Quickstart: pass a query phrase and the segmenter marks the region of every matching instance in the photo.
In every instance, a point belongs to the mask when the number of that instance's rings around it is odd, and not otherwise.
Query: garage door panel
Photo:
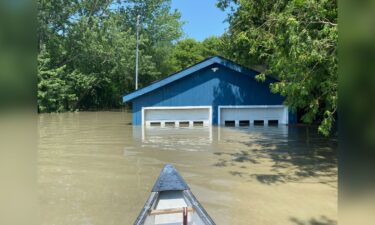
[[[262,119],[266,125],[268,120],[277,120],[279,124],[287,124],[288,122],[287,113],[288,111],[286,106],[248,106],[238,107],[223,106],[219,107],[220,113],[220,124],[225,124],[225,121],[250,121],[253,123],[254,120],[261,121]]]
[[[144,117],[144,124],[150,124],[150,122],[160,122],[164,124],[168,121],[176,122],[174,123],[178,124],[182,121],[191,121],[191,123],[198,122],[196,121],[202,122],[206,125],[210,123],[210,117],[211,109],[207,107],[205,108],[184,107],[182,108],[174,107],[176,108],[168,108],[156,107],[154,108],[145,108],[143,113]]]

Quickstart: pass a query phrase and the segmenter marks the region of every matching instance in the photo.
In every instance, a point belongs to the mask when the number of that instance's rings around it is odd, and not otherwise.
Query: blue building
[[[290,113],[287,106],[283,105],[284,98],[278,94],[274,94],[270,92],[269,87],[270,83],[278,81],[268,76],[265,82],[256,82],[255,77],[259,72],[243,67],[233,62],[221,57],[216,56],[207,59],[138,90],[123,96],[123,102],[132,102],[133,106],[133,125],[160,126],[203,126],[212,125],[239,126],[251,126],[252,124],[267,125],[292,123],[296,121],[296,117]]]

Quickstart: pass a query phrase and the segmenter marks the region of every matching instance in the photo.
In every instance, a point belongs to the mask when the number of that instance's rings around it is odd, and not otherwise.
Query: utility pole
[[[139,25],[140,15],[137,16],[136,33],[136,60],[135,77],[135,90],[139,89],[138,88],[138,56],[139,40]]]

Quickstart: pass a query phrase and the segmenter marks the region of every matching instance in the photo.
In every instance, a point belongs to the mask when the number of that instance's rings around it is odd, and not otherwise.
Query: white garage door
[[[288,107],[281,105],[259,105],[255,106],[219,106],[219,124],[226,126],[239,126],[262,125],[269,125],[288,124]]]
[[[144,107],[142,110],[142,121],[144,125],[152,127],[186,127],[203,126],[207,126],[211,124],[211,106],[185,106],[183,107]]]

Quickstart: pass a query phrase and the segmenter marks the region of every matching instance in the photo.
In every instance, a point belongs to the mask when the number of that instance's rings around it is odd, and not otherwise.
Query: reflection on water
[[[167,127],[163,128],[157,127],[133,126],[133,136],[134,140],[141,141],[141,146],[144,147],[148,146],[166,150],[175,150],[177,149],[187,151],[204,151],[206,147],[212,143],[212,127],[179,128],[175,128]]]
[[[38,164],[41,220],[42,224],[132,224],[141,209],[160,170],[165,163],[173,163],[188,183],[197,197],[218,224],[311,224],[336,224],[337,216],[337,194],[336,141],[322,138],[311,129],[285,126],[273,127],[230,128],[216,127],[190,128],[153,128],[147,129],[130,125],[132,114],[115,112],[87,112],[82,113],[44,114],[39,116],[39,155]]]

